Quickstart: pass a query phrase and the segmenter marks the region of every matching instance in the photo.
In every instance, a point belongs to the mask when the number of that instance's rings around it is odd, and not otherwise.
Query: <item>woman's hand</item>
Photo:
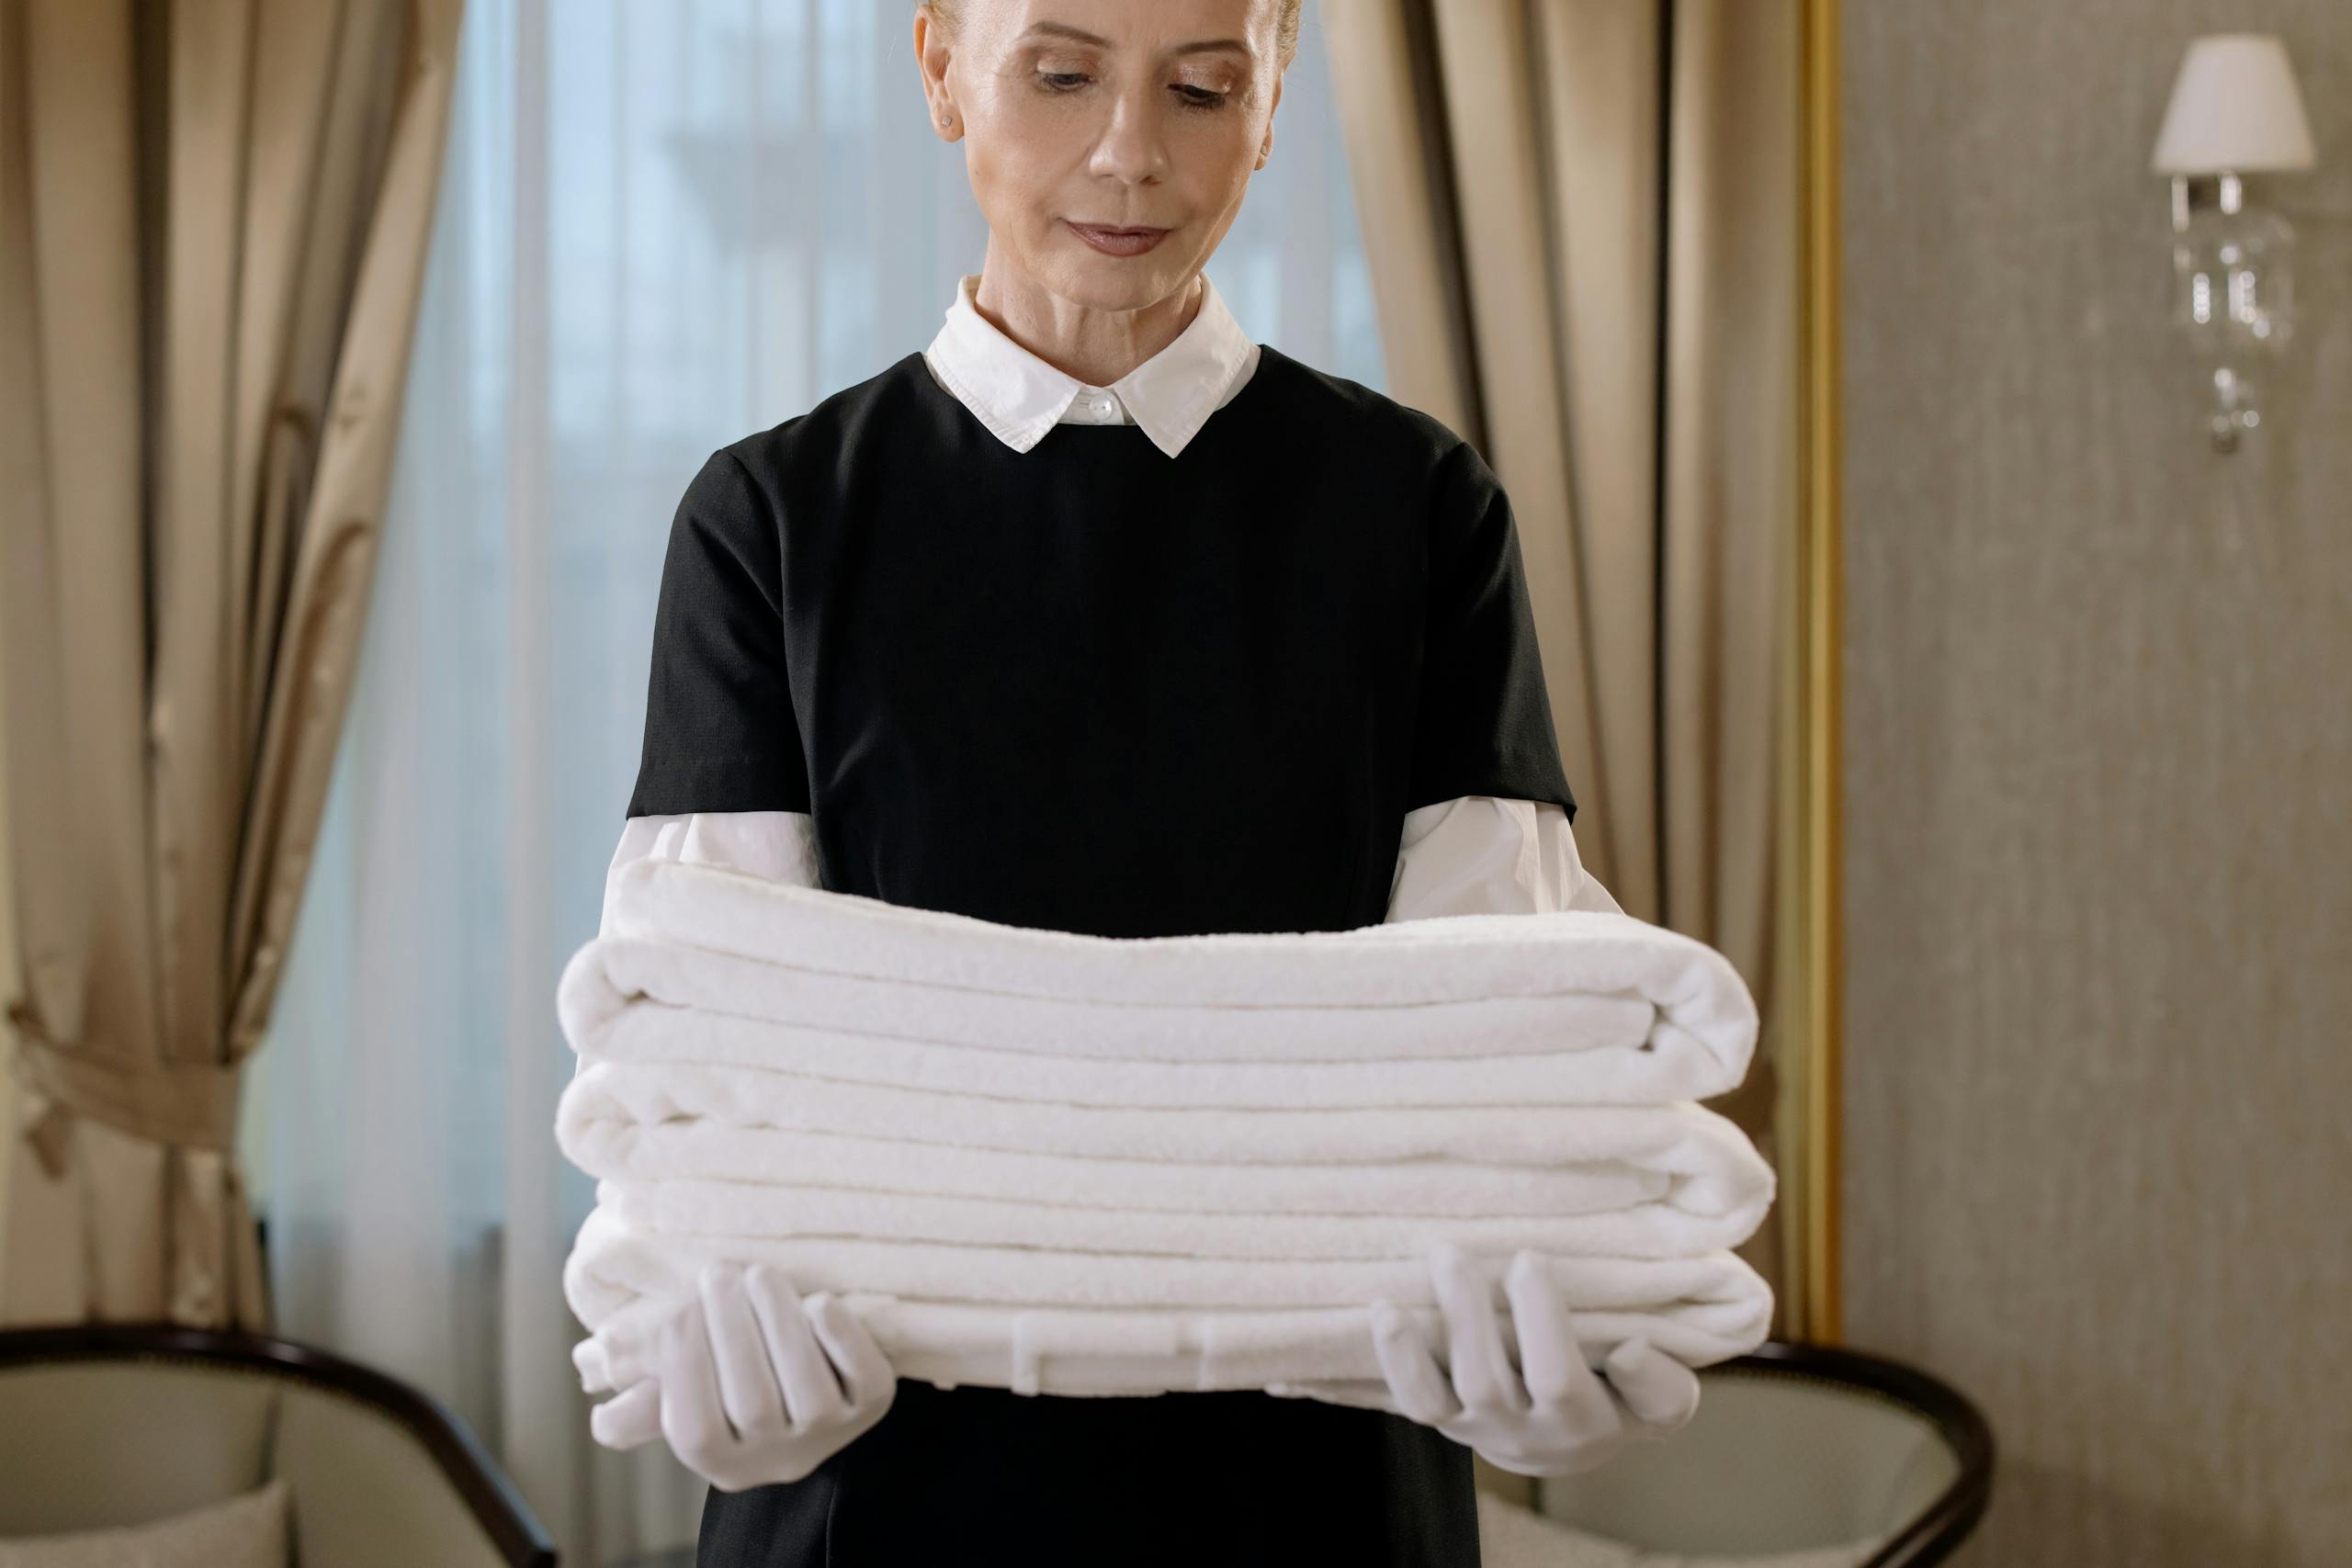
[[[1566,1475],[1597,1467],[1633,1442],[1661,1439],[1687,1422],[1697,1409],[1701,1388],[1693,1371],[1638,1338],[1623,1341],[1606,1358],[1606,1381],[1587,1364],[1574,1331],[1573,1317],[1543,1260],[1529,1250],[1517,1253],[1504,1279],[1521,1358],[1516,1370],[1507,1357],[1486,1280],[1461,1247],[1442,1243],[1430,1250],[1431,1275],[1446,1326],[1448,1371],[1440,1368],[1435,1348],[1411,1317],[1385,1298],[1373,1303],[1374,1345],[1395,1404],[1401,1413],[1470,1447],[1498,1467],[1522,1475]],[[1270,1392],[1312,1396],[1316,1386],[1294,1383]]]
[[[780,1272],[767,1266],[712,1262],[698,1276],[698,1296],[663,1322],[654,1346],[655,1374],[591,1411],[592,1434],[601,1445],[621,1449],[636,1447],[659,1432],[682,1462],[724,1492],[799,1479],[883,1417],[896,1394],[896,1374],[865,1325],[833,1295],[821,1292],[801,1300]]]

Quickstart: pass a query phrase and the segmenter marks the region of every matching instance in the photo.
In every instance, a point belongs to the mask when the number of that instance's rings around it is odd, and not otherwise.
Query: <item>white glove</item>
[[[1390,1397],[1398,1412],[1469,1447],[1498,1468],[1525,1476],[1566,1475],[1599,1466],[1633,1442],[1662,1439],[1687,1422],[1697,1410],[1701,1386],[1692,1370],[1636,1337],[1622,1342],[1606,1357],[1606,1381],[1586,1363],[1569,1311],[1547,1269],[1532,1251],[1519,1251],[1504,1277],[1520,1358],[1516,1368],[1508,1357],[1494,1313],[1490,1285],[1476,1261],[1453,1243],[1439,1243],[1429,1253],[1432,1280],[1446,1325],[1451,1381],[1416,1319],[1385,1298],[1372,1303],[1373,1334]],[[1272,1393],[1368,1405],[1367,1391],[1347,1382],[1278,1385]]]
[[[765,1264],[707,1263],[698,1277],[698,1298],[685,1302],[655,1330],[653,1374],[591,1410],[591,1433],[602,1446],[628,1450],[662,1436],[681,1461],[723,1492],[799,1479],[881,1419],[895,1397],[897,1375],[865,1325],[830,1292],[799,1298],[781,1272]]]

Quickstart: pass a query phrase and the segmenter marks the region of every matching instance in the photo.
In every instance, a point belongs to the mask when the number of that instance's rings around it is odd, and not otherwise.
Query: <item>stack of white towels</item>
[[[1426,1258],[1433,1241],[1453,1240],[1488,1267],[1499,1324],[1512,1344],[1500,1269],[1521,1247],[1543,1254],[1563,1289],[1590,1363],[1633,1335],[1696,1367],[1751,1350],[1764,1337],[1772,1303],[1768,1284],[1730,1250],[1758,1228],[1774,1195],[1774,1172],[1730,1121],[1695,1103],[1741,1081],[1757,1037],[1754,1002],[1730,962],[1706,944],[1620,913],[1442,916],[1341,931],[1114,939],[1009,925],[652,858],[621,867],[607,892],[608,927],[569,961],[559,989],[560,1021],[580,1061],[557,1111],[560,1146],[599,1187],[563,1272],[567,1302],[590,1333],[574,1356],[589,1393],[626,1387],[650,1373],[655,1320],[692,1299],[706,1259],[775,1262],[801,1293],[830,1290],[863,1318],[902,1377],[1057,1394],[1126,1394],[1380,1380],[1368,1303],[1385,1295],[1442,1327]]]

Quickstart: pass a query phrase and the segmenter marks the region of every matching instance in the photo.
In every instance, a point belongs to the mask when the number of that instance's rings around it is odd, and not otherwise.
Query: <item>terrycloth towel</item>
[[[584,1065],[558,1102],[558,1141],[575,1166],[616,1184],[642,1224],[722,1234],[845,1233],[842,1208],[811,1209],[806,1187],[879,1189],[858,1212],[896,1238],[1231,1256],[1361,1257],[1367,1213],[1414,1250],[1436,1231],[1516,1247],[1662,1258],[1734,1246],[1754,1232],[1773,1195],[1774,1172],[1734,1123],[1698,1104],[1650,1107],[1559,1105],[1244,1111],[1054,1104],[856,1084],[751,1068],[596,1062]],[[925,1194],[953,1195],[948,1206],[912,1207]],[[689,1201],[673,1198],[687,1178],[704,1179]],[[1356,1188],[1385,1186],[1393,1205]]]
[[[599,1203],[635,1228],[661,1235],[865,1237],[874,1240],[1042,1248],[1075,1253],[1138,1254],[1211,1258],[1374,1259],[1421,1255],[1435,1240],[1451,1239],[1466,1247],[1636,1258],[1683,1258],[1753,1234],[1760,1199],[1727,1220],[1696,1221],[1674,1212],[1433,1218],[1368,1214],[1194,1213],[1165,1208],[1128,1209],[978,1197],[959,1192],[917,1193],[777,1186],[740,1180],[687,1179],[644,1181],[605,1179],[598,1186]]]
[[[1086,1256],[982,1247],[935,1247],[843,1238],[749,1238],[646,1235],[600,1205],[583,1224],[563,1274],[567,1300],[582,1321],[601,1326],[574,1354],[588,1392],[628,1386],[651,1371],[650,1335],[656,1315],[693,1295],[699,1266],[714,1258],[777,1263],[800,1292],[831,1291],[860,1314],[902,1376],[1071,1395],[1265,1387],[1282,1382],[1382,1379],[1370,1329],[1369,1303],[1382,1295],[1440,1323],[1425,1262],[1416,1258],[1335,1262]],[[1554,1257],[1545,1259],[1574,1313],[1588,1360],[1596,1365],[1623,1338],[1637,1336],[1695,1367],[1753,1350],[1765,1335],[1771,1306],[1770,1288],[1743,1259],[1727,1251],[1677,1259]],[[1510,1334],[1499,1256],[1484,1261],[1507,1344]]]
[[[576,1050],[596,1056],[601,1030],[634,995],[712,1015],[844,1034],[1138,1063],[1335,1064],[1571,1051],[1584,1061],[1575,1098],[1594,1104],[1706,1099],[1737,1086],[1752,1055],[1758,1021],[1751,996],[1728,960],[1704,943],[1628,916],[1593,911],[1433,917],[1331,932],[1250,933],[1123,939],[1014,926],[682,863],[648,859],[621,866],[609,886],[610,933],[576,953],[559,986],[558,1010]],[[738,1062],[763,1048],[760,1032],[676,1022],[680,1059]]]
[[[1128,1159],[1076,1161],[1061,1156],[938,1146],[824,1131],[734,1128],[685,1119],[652,1122],[610,1119],[590,1096],[602,1097],[605,1080],[582,1075],[585,1089],[560,1106],[560,1137],[570,1158],[588,1174],[601,1178],[731,1179],[777,1185],[968,1194],[972,1196],[1129,1208],[1172,1207],[1213,1213],[1306,1213],[1487,1216],[1605,1213],[1660,1201],[1693,1209],[1693,1195],[1674,1173],[1612,1163],[1544,1168],[1427,1160],[1371,1164],[1204,1166]]]

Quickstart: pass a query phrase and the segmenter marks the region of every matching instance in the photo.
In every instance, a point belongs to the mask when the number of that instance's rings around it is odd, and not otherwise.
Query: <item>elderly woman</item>
[[[991,237],[928,347],[708,457],[676,512],[660,592],[642,761],[614,863],[662,855],[999,921],[1112,936],[1328,931],[1456,911],[1618,908],[1580,866],[1509,502],[1487,464],[1441,421],[1248,338],[1203,271],[1273,147],[1272,119],[1298,34],[1300,0],[928,0],[912,29],[935,134],[960,143]],[[658,1400],[660,1431],[708,1481],[698,1562],[847,1567],[1476,1563],[1471,1450],[1529,1475],[1578,1471],[1689,1417],[1699,1390],[1690,1370],[1633,1340],[1593,1371],[1543,1270],[1510,1270],[1510,1345],[1498,1328],[1488,1278],[1445,1254],[1432,1260],[1444,1344],[1374,1303],[1374,1345],[1396,1415],[1344,1386],[1069,1399],[899,1380],[869,1334],[828,1294],[803,1299],[770,1270],[713,1269],[661,1348],[658,1376],[597,1410],[600,1438]]]

